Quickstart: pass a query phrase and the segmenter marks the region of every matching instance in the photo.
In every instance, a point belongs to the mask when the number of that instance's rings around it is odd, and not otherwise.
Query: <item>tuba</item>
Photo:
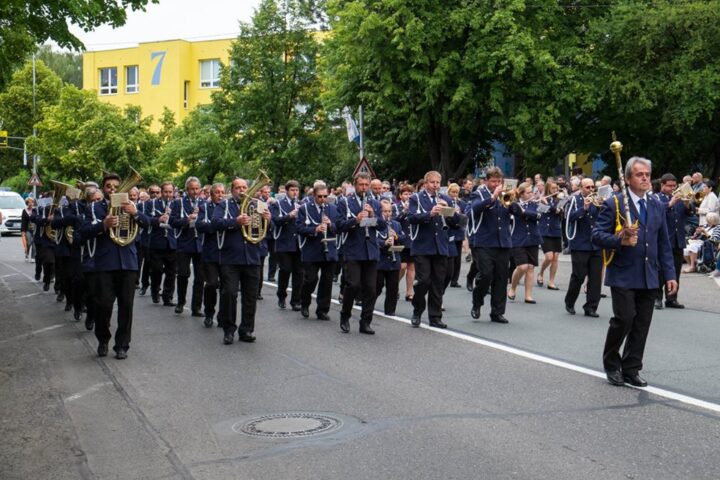
[[[123,198],[117,197],[111,198],[111,205],[109,211],[109,215],[118,216],[118,225],[108,230],[111,241],[119,246],[123,247],[132,243],[135,239],[139,231],[139,226],[135,220],[128,214],[122,211],[121,204],[127,197],[127,193],[134,187],[142,181],[142,178],[138,172],[131,167],[131,173],[119,186],[114,195],[123,194]]]
[[[71,186],[64,183],[52,180],[52,183],[54,187],[53,199],[52,204],[50,208],[50,214],[53,214],[60,204],[61,198],[64,196],[67,188]],[[50,226],[49,222],[45,227],[45,234],[48,238],[54,242],[59,242],[58,235],[58,231]]]
[[[240,206],[240,214],[248,215],[251,219],[249,225],[243,225],[241,229],[244,239],[253,244],[257,244],[261,242],[267,234],[268,226],[268,221],[264,219],[261,212],[257,211],[257,204],[258,200],[253,197],[265,186],[270,184],[271,180],[263,170],[259,170],[258,176],[254,181],[252,186],[245,193]]]

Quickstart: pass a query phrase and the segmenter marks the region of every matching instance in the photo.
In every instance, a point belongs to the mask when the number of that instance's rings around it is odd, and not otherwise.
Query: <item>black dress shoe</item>
[[[85,325],[86,330],[90,331],[93,330],[94,326],[94,320],[91,318],[86,316]]]
[[[396,315],[396,312],[392,311],[394,312],[384,312],[384,315],[389,316],[391,317]]]
[[[310,308],[302,306],[300,311],[302,316],[305,318],[308,318],[309,316],[309,309]]]
[[[234,343],[234,335],[229,333],[225,333],[223,339],[223,344],[226,345],[230,345]]]
[[[269,282],[275,282],[276,280],[275,276],[269,276],[267,280]]]
[[[36,281],[40,281],[41,277],[41,274],[40,273],[36,273],[34,277]]]
[[[606,376],[609,383],[615,386],[620,386],[624,385],[624,382],[622,372],[618,370],[613,371],[606,371]]]
[[[481,314],[481,307],[479,306],[472,306],[471,311],[471,317],[474,319],[479,319]]]
[[[411,325],[414,327],[419,327],[421,323],[421,314],[419,313],[414,312],[412,315],[411,320]]]
[[[264,297],[260,294],[257,295],[257,300],[264,300]]]
[[[598,318],[599,316],[599,314],[594,310],[585,310],[584,313],[585,316],[589,317]]]
[[[600,297],[603,298],[607,298],[607,294],[603,293],[601,293]]]
[[[139,296],[145,296],[147,292],[147,288],[149,287],[142,287],[139,292]]]
[[[121,350],[117,350],[116,353],[115,358],[119,360],[122,360],[127,359],[128,355],[126,350],[125,350],[119,349]]]
[[[576,313],[574,307],[567,304],[565,306],[566,312],[572,315],[575,315]]]
[[[74,319],[77,323],[78,322],[80,321],[82,316],[82,312],[78,310],[75,310],[73,316],[74,314]]]
[[[430,326],[433,327],[443,329],[447,328],[447,325],[443,322],[440,320],[429,321]]]
[[[45,282],[43,285],[43,291],[45,291],[45,292],[49,291],[50,285],[50,283],[49,282]]]
[[[450,284],[450,287],[455,288],[462,288],[460,284],[458,282],[454,282]]]
[[[668,308],[683,309],[686,307],[682,304],[678,303],[678,301],[676,300],[665,301],[665,306]]]
[[[340,323],[340,327],[342,332],[345,333],[349,333],[350,329],[349,320],[349,318],[345,318],[341,316]]]
[[[184,305],[185,304],[179,303],[175,306],[174,312],[177,314],[181,314],[183,313]],[[166,303],[165,305],[167,305]]]
[[[284,299],[282,299],[278,301],[278,307],[281,309],[286,309],[286,303]]]
[[[291,302],[291,307],[292,311],[300,311],[302,307],[301,306],[300,304],[292,304]]]
[[[99,357],[106,357],[108,353],[108,344],[106,343],[100,343],[97,349],[97,353]]]
[[[525,299],[524,302],[527,304],[535,304],[538,303],[534,300],[529,300]]]
[[[661,299],[656,299],[655,301],[654,308],[658,310],[660,310],[664,308],[663,305],[663,303]]]
[[[639,376],[636,372],[635,374],[624,374],[622,375],[624,382],[636,387],[647,387],[647,382],[643,378]]]
[[[192,311],[191,314],[192,317],[196,317],[201,318],[199,317],[204,317],[204,316],[200,311],[196,310],[197,311]]]
[[[72,305],[68,304],[66,304],[64,308],[65,313],[66,312],[68,312],[73,309]]]
[[[171,300],[163,300],[163,306],[176,306],[176,303]]]
[[[213,324],[213,318],[211,317],[205,317],[203,323],[206,328],[211,328]]]
[[[473,292],[473,281],[467,281],[466,285],[466,289],[470,292]]]
[[[506,324],[510,322],[502,315],[497,315],[495,316],[491,316],[491,322]]]
[[[361,323],[359,328],[359,332],[363,334],[371,335],[375,335],[375,331],[368,325],[363,323]]]
[[[245,332],[239,334],[239,340],[242,342],[249,343],[253,343],[256,339],[256,337],[249,333]]]
[[[65,298],[64,294],[60,293],[58,293],[56,297],[56,301],[59,302],[61,302],[65,300]]]
[[[320,320],[325,321],[329,321],[330,319],[329,315],[326,313],[320,312],[318,313],[317,314],[317,319]]]
[[[156,304],[160,303],[160,299],[158,294],[151,294],[151,298],[153,303]]]

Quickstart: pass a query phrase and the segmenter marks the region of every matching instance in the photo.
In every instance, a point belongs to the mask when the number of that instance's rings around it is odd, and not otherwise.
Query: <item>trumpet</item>
[[[603,205],[604,201],[603,197],[596,193],[592,193],[585,197],[585,201],[590,203],[596,206],[596,207],[600,207]]]
[[[696,201],[696,193],[692,189],[689,183],[686,182],[681,185],[675,189],[672,193],[672,197],[676,197],[682,201],[683,203],[687,203],[691,202]]]
[[[509,190],[503,191],[499,198],[501,203],[505,208],[509,208],[515,201],[517,196],[516,191],[513,189]]]
[[[701,191],[700,192],[694,193],[692,197],[692,201],[693,201],[697,204],[701,204],[705,197],[705,193]]]

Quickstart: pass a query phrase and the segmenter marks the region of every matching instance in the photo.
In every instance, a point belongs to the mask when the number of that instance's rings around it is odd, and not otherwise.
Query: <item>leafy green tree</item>
[[[82,55],[69,52],[60,52],[54,51],[50,45],[43,45],[38,50],[36,54],[36,58],[41,61],[58,75],[64,83],[69,83],[79,88],[82,88]]]

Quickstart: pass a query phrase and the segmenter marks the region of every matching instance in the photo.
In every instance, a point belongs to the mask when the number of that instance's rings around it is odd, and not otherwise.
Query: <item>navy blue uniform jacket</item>
[[[327,242],[327,254],[323,253],[325,248],[323,242],[324,235],[314,231],[321,222],[321,214],[315,202],[307,202],[300,208],[296,221],[295,228],[300,237],[300,242],[301,260],[304,262],[313,262],[338,261],[337,240],[337,232],[336,225],[338,213],[336,205],[326,205],[324,213],[329,219],[331,223],[328,225],[327,238],[335,238],[336,242]]]
[[[385,228],[386,222],[382,217],[379,203],[367,197],[366,201],[373,209],[377,223],[377,227],[360,227],[356,216],[362,211],[361,200],[355,195],[348,195],[339,200],[336,227],[338,232],[342,233],[342,244],[345,260],[358,261],[379,261],[379,250],[376,241],[376,230]]]
[[[246,241],[242,234],[241,227],[236,223],[236,219],[239,215],[239,204],[235,199],[231,198],[222,202],[221,204],[214,208],[212,220],[212,228],[218,233],[219,261],[220,265],[241,265],[260,266],[261,262],[261,247]]]
[[[576,194],[568,201],[566,215],[569,226],[568,230],[569,232],[568,238],[570,251],[595,251],[599,250],[597,245],[591,241],[591,237],[594,225],[598,216],[599,210],[594,204],[590,204],[587,210],[584,207],[584,199],[580,194]]]
[[[492,194],[487,187],[483,186],[471,194],[471,199],[468,205],[466,214],[470,217],[468,234],[471,247],[498,248],[509,248],[513,247],[511,235],[511,215],[509,210],[502,205],[499,199],[492,200]]]
[[[200,236],[195,227],[191,226],[188,217],[197,207],[199,211],[200,205],[205,203],[202,199],[196,199],[193,203],[188,196],[185,196],[172,202],[171,207],[171,212],[169,220],[169,224],[173,227],[176,240],[176,247],[178,252],[194,254],[202,252],[202,245]]]

